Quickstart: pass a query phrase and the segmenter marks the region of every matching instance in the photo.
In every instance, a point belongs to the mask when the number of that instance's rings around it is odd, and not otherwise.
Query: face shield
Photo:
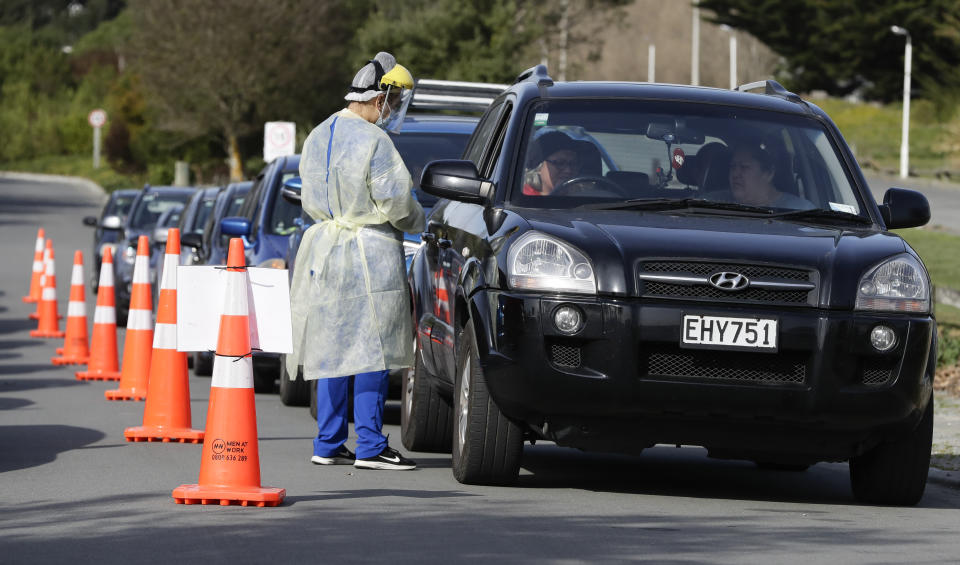
[[[380,116],[377,121],[377,125],[390,132],[397,133],[401,130],[405,115],[412,99],[413,81],[412,76],[406,68],[398,64],[393,67],[389,72],[385,73],[379,82],[379,87],[385,91],[385,102],[381,109]]]

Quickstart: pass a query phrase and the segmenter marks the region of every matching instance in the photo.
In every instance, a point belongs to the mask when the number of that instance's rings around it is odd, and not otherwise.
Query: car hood
[[[531,229],[547,233],[572,244],[585,252],[594,264],[599,293],[632,295],[639,291],[637,276],[643,262],[655,259],[664,260],[774,265],[816,271],[821,282],[820,302],[838,307],[851,305],[858,281],[866,270],[886,258],[904,252],[907,248],[902,239],[895,235],[867,227],[834,226],[761,218],[636,211],[542,210],[514,210]]]

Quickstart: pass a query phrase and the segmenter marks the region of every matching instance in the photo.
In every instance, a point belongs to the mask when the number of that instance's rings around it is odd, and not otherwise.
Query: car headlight
[[[902,254],[889,259],[869,269],[859,282],[855,310],[927,313],[930,309],[930,288],[927,274],[922,264],[910,254]]]
[[[569,244],[542,233],[531,230],[519,237],[510,247],[507,258],[507,271],[509,284],[512,288],[528,290],[561,291],[589,294],[596,294],[596,283],[591,262],[583,253]]]
[[[131,265],[135,263],[137,252],[137,246],[128,245],[125,249],[123,255],[123,260],[127,263]]]
[[[405,259],[409,259],[411,257],[416,254],[416,253],[422,245],[422,242],[418,242],[408,241],[405,240],[402,242]]]

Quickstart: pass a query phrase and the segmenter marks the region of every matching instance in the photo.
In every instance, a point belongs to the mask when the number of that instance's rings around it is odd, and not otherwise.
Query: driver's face
[[[543,188],[543,193],[548,194],[554,188],[571,179],[578,175],[580,168],[579,158],[574,150],[560,150],[553,153],[546,158],[540,171]]]

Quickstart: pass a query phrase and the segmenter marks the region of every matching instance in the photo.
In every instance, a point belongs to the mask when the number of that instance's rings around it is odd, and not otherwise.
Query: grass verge
[[[897,234],[904,238],[921,257],[929,272],[935,286],[941,286],[960,291],[960,237],[947,232],[930,229],[911,228],[902,230],[894,230]]]

